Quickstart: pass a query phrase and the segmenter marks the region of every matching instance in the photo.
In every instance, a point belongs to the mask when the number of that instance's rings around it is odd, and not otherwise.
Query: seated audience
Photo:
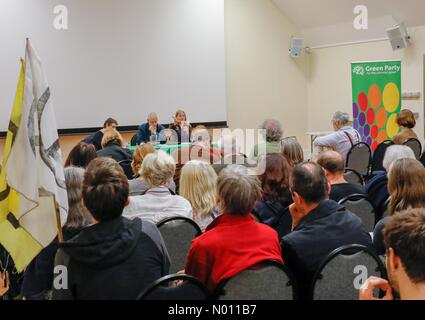
[[[281,142],[282,153],[292,167],[304,161],[304,153],[302,148],[296,137],[286,137],[288,138],[284,138]]]
[[[221,157],[221,161],[218,163],[214,163],[213,167],[217,175],[226,167],[231,164],[243,165],[247,167],[254,167],[256,164],[256,162],[249,159],[245,154],[241,153],[241,147],[237,137],[229,134],[230,135],[225,135],[221,137],[217,143],[218,147]]]
[[[266,142],[261,144],[255,145],[251,153],[250,158],[257,161],[260,156],[271,153],[281,153],[281,142],[283,135],[283,129],[282,124],[277,120],[269,119],[264,121],[260,128],[260,129],[264,131],[264,138]]]
[[[392,163],[398,159],[416,159],[412,149],[406,146],[392,145],[386,150],[383,162],[384,171],[377,172],[366,184],[366,191],[369,199],[374,206],[376,215],[378,221],[382,218],[385,213],[387,209],[387,203],[389,196],[387,187],[388,181],[387,173]]]
[[[97,152],[98,157],[109,157],[113,159],[118,163],[125,160],[132,160],[132,152],[128,149],[123,147],[124,142],[122,137],[120,133],[114,129],[105,133],[102,142],[102,149]]]
[[[81,142],[75,146],[70,152],[67,158],[65,163],[65,167],[79,167],[85,169],[92,160],[97,157],[96,149],[95,149],[94,145]]]
[[[145,157],[149,154],[156,152],[154,148],[151,144],[143,144],[135,148],[136,149],[133,154],[133,160],[131,165],[134,176],[134,179],[129,180],[129,186],[130,196],[143,195],[149,188],[148,184],[145,179],[143,179],[140,173],[142,164]],[[175,184],[172,179],[168,185],[169,189],[175,192],[176,188]]]
[[[181,110],[178,110],[173,118],[174,122],[170,124],[169,129],[173,130],[173,133],[171,137],[166,140],[168,140],[172,139],[173,140],[177,139],[177,141],[173,141],[173,142],[178,143],[186,143],[190,142],[190,138],[192,131],[192,127],[188,121],[187,118],[185,111]],[[175,132],[175,136],[174,138],[174,134]]]
[[[415,117],[412,111],[411,111],[407,109],[403,109],[397,116],[397,120],[396,121],[402,131],[393,137],[393,139],[394,143],[402,145],[410,139],[418,139],[417,135],[416,134],[413,129],[415,127],[416,123]]]
[[[413,208],[425,208],[425,168],[420,162],[414,159],[399,159],[392,163],[388,176],[388,190],[390,195],[388,203],[388,208],[387,212],[389,216],[393,215],[396,212],[402,211]],[[382,255],[385,254],[384,240],[382,231],[385,225],[389,220],[388,216],[380,220],[375,227],[374,233],[373,242],[378,254]]]
[[[141,169],[141,176],[148,184],[149,188],[145,194],[140,196],[135,196],[130,198],[130,203],[124,211],[124,216],[131,219],[138,217],[156,224],[164,219],[176,216],[183,216],[192,219],[192,208],[189,201],[180,196],[174,194],[168,187],[169,184],[174,175],[176,166],[172,157],[159,150],[157,153],[148,154],[143,161]]]
[[[364,186],[357,184],[349,183],[344,179],[345,162],[341,154],[335,151],[325,151],[318,155],[317,163],[325,170],[325,174],[328,180],[331,185],[331,190],[329,196],[330,199],[338,202],[344,198],[350,195],[357,194],[366,195],[366,191]]]
[[[24,278],[21,290],[21,295],[29,300],[34,299],[47,299],[49,293],[52,288],[53,280],[54,263],[56,252],[58,248],[58,241],[56,238],[50,245],[43,249],[40,253],[30,264],[26,269],[24,274]],[[63,228],[63,237],[66,242],[76,236],[85,227],[92,223],[92,217],[82,202],[82,185],[85,171],[81,168],[69,167],[64,170],[69,206],[67,220]]]
[[[205,126],[198,126],[193,129],[192,133],[191,138],[192,145],[188,147],[184,147],[175,151],[172,155],[175,161],[176,165],[176,169],[174,177],[174,181],[176,185],[178,190],[180,176],[182,167],[191,160],[198,160],[210,163],[211,164],[218,163],[220,160],[220,155],[219,151],[215,148],[211,146],[211,138],[209,132]]]
[[[219,210],[216,206],[216,190],[217,176],[214,170],[210,164],[199,160],[192,160],[185,164],[182,170],[180,180],[180,195],[189,201],[192,207],[193,213],[193,219],[199,226],[204,233],[207,226],[220,214]]]
[[[93,135],[86,138],[81,142],[83,142],[94,145],[94,146],[97,152],[98,151],[103,148],[102,147],[102,141],[104,133],[117,128],[118,124],[116,120],[112,118],[108,118],[104,123],[104,125],[102,129],[98,131]]]
[[[419,209],[410,209],[403,212],[396,213],[387,224],[384,230],[385,243],[387,250],[386,267],[389,281],[374,277],[369,278],[364,284],[359,292],[359,296],[360,300],[394,300],[393,291],[399,296],[401,300],[425,300],[425,208]],[[386,293],[382,299],[374,296],[375,289],[380,289]]]
[[[217,201],[223,214],[214,220],[207,228],[204,234],[193,240],[186,262],[185,273],[197,278],[207,286],[210,292],[213,292],[221,281],[232,277],[240,272],[265,260],[276,260],[282,262],[281,252],[276,231],[266,225],[256,222],[254,218],[250,213],[256,202],[261,196],[261,187],[257,177],[246,174],[247,169],[241,166],[232,165],[221,171],[217,185]]]
[[[155,142],[163,140],[165,140],[165,137],[160,136],[160,135],[164,129],[165,130],[164,126],[158,124],[158,117],[156,113],[150,113],[147,119],[147,123],[145,123],[139,126],[136,136],[136,144],[139,145],[142,143],[146,143],[151,142],[151,136],[152,136],[156,137]]]
[[[294,203],[290,207],[290,212],[293,221],[292,232],[282,238],[281,243],[284,261],[293,272],[298,282],[300,299],[311,299],[310,293],[313,277],[323,260],[334,250],[344,245],[355,244],[365,245],[373,250],[371,238],[360,218],[332,200],[327,199],[330,187],[323,170],[318,164],[308,162],[295,166],[290,179],[290,186]]]
[[[291,192],[289,190],[289,177],[292,170],[286,158],[279,153],[265,155],[260,157],[260,167],[264,166],[265,170],[259,177],[262,189],[262,197],[256,204],[253,212],[259,219],[263,223],[275,228],[277,221],[287,212],[287,220],[288,231],[290,231],[291,223],[290,216],[286,209],[292,202]]]
[[[86,171],[83,183],[82,194],[85,205],[94,218],[94,225],[84,229],[75,237],[60,244],[55,261],[55,266],[66,266],[67,287],[54,287],[52,299],[99,300],[121,299],[128,300],[134,300],[149,284],[163,276],[167,275],[169,271],[170,261],[161,236],[156,226],[149,222],[138,219],[129,220],[121,216],[129,195],[127,179],[121,167],[113,160],[109,158],[97,158],[91,162]]]
[[[359,133],[353,128],[349,125],[350,119],[349,115],[344,112],[337,111],[333,116],[332,121],[333,127],[335,131],[334,133],[321,137],[317,137],[313,143],[315,147],[319,147],[330,148],[335,151],[336,151],[342,155],[345,161],[347,155],[350,149],[356,144],[362,142]]]

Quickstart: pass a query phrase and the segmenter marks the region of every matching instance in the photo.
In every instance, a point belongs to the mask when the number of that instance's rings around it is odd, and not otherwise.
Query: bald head
[[[158,117],[156,113],[154,112],[153,112],[149,114],[147,120],[150,128],[155,128],[155,130],[158,123]]]
[[[328,172],[332,174],[333,175],[344,175],[345,163],[343,156],[339,153],[335,151],[326,151],[319,154],[317,161],[317,163]]]

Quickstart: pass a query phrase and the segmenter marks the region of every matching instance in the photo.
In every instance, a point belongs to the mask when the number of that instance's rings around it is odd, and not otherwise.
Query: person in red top
[[[275,260],[283,263],[277,232],[268,226],[257,222],[251,213],[257,200],[261,199],[261,186],[257,177],[248,175],[246,167],[236,165],[230,165],[220,173],[217,184],[217,203],[223,213],[208,226],[205,233],[193,241],[186,262],[185,273],[196,277],[207,286],[210,292],[214,292],[217,286],[222,280],[231,278],[240,272],[265,260]]]

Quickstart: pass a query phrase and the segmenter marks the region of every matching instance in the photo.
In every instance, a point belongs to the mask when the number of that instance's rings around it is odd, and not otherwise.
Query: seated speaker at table
[[[190,142],[190,138],[192,131],[192,127],[187,119],[185,111],[181,110],[177,110],[173,119],[173,123],[171,123],[169,127],[170,131],[166,133],[167,141],[174,142],[178,143],[178,144],[182,143],[186,143]]]
[[[154,138],[153,140],[158,141],[165,141],[165,137],[161,133],[165,130],[164,126],[158,124],[158,118],[157,114],[153,112],[148,115],[147,122],[139,126],[136,137],[136,141],[137,145],[149,142]]]

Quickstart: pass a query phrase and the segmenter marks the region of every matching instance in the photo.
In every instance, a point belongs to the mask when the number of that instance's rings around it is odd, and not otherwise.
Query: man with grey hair
[[[266,142],[262,144],[255,145],[251,153],[250,158],[256,161],[262,155],[273,153],[281,153],[281,141],[283,137],[283,129],[282,125],[279,120],[272,119],[268,119],[263,122],[260,128],[264,133],[264,137]]]
[[[153,112],[149,114],[147,119],[147,123],[141,125],[138,129],[136,137],[136,144],[138,145],[142,143],[146,143],[151,141],[151,136],[155,136],[156,134],[157,139],[155,140],[161,140],[161,138],[159,138],[159,134],[164,130],[165,130],[164,126],[158,124],[158,118],[157,114]]]
[[[388,183],[388,179],[387,174],[389,171],[391,166],[396,160],[401,159],[416,159],[413,151],[410,147],[402,145],[393,145],[388,147],[385,153],[383,164],[385,171],[380,171],[376,172],[374,176],[368,182],[366,186],[366,190],[369,200],[374,206],[377,220],[380,220],[387,208],[387,201],[389,197],[389,193],[387,187]]]
[[[185,273],[194,276],[207,286],[210,292],[214,292],[217,286],[222,280],[231,278],[242,271],[265,260],[276,260],[283,264],[277,232],[268,226],[257,222],[251,213],[257,200],[261,199],[261,186],[257,177],[249,175],[243,166],[232,165],[221,171],[217,183],[217,203],[223,213],[207,227],[205,233],[193,240],[186,261]]]
[[[349,115],[344,112],[337,111],[333,116],[332,121],[333,127],[335,132],[325,136],[316,138],[314,142],[314,147],[329,148],[334,150],[343,155],[344,159],[345,160],[348,153],[352,146],[362,141],[358,132],[353,128],[349,125],[350,119]]]

